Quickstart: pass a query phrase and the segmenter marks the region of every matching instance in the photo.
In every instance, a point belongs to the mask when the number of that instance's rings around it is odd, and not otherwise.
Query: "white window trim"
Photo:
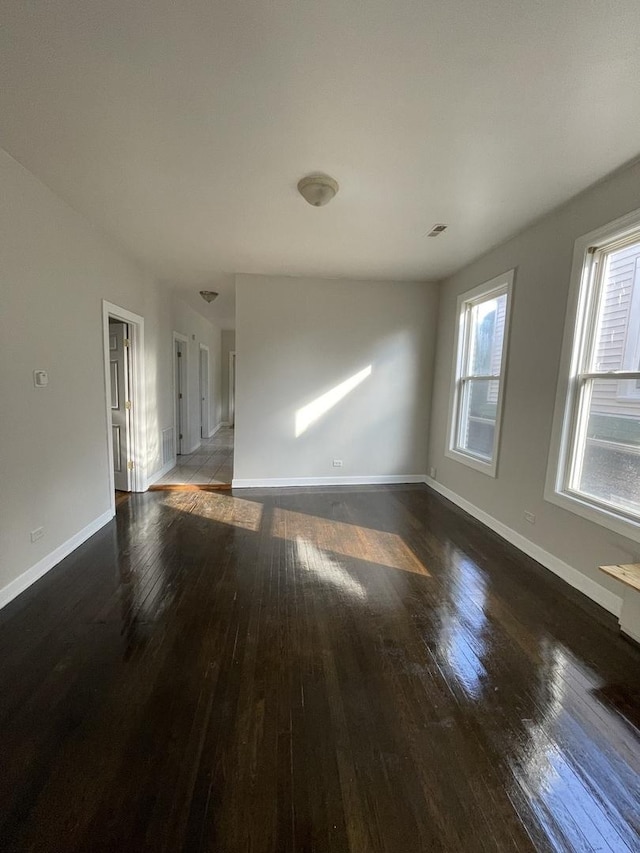
[[[448,434],[445,456],[493,478],[497,477],[498,460],[507,364],[512,304],[512,295],[515,270],[512,269],[458,296],[456,307],[456,328],[453,357],[452,378],[450,388]],[[489,297],[494,292],[507,294],[504,335],[499,380],[499,387],[492,457],[490,461],[485,461],[475,456],[463,452],[455,447],[458,425],[459,389],[459,381],[464,354],[461,350],[460,344],[464,326],[463,307],[465,303],[476,301],[485,296]]]
[[[586,313],[590,287],[584,279],[590,275],[589,265],[585,263],[589,247],[622,239],[640,229],[640,210],[636,210],[577,239],[574,245],[573,259],[556,396],[544,495],[545,500],[640,543],[640,521],[634,520],[612,508],[565,490],[564,485],[569,457],[569,439],[572,432],[571,421],[575,405],[571,392],[575,384],[572,380],[577,370],[579,360],[578,353],[574,353],[574,343],[578,334],[577,319]]]

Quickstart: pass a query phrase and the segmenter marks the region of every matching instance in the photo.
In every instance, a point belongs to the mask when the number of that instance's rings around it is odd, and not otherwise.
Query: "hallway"
[[[157,487],[173,485],[207,485],[212,486],[232,483],[233,473],[234,427],[222,427],[211,439],[203,439],[200,446],[194,453],[177,456],[177,465],[153,485]]]

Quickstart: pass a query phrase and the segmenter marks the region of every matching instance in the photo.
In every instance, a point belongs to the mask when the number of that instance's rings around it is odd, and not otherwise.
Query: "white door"
[[[109,330],[111,419],[115,488],[124,491],[130,491],[129,450],[130,422],[129,375],[129,351],[128,328],[126,323],[109,321]]]
[[[209,357],[209,352],[204,348],[200,350],[200,405],[201,427],[201,438],[208,438],[209,430]]]
[[[184,449],[186,445],[186,426],[187,422],[185,404],[186,384],[185,369],[186,355],[185,357],[187,343],[175,338],[175,357],[174,361],[176,398],[175,402],[176,420],[176,453],[179,455],[184,453]]]

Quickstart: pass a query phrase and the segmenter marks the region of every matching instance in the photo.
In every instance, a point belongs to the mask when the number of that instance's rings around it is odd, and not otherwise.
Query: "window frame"
[[[503,407],[505,391],[509,341],[515,269],[511,269],[459,295],[456,304],[456,328],[454,344],[452,376],[450,391],[448,433],[445,456],[491,477],[496,478],[497,474]],[[491,458],[487,460],[477,455],[465,451],[458,446],[458,438],[460,431],[464,383],[476,378],[498,381],[498,390],[495,426]],[[499,373],[487,375],[463,373],[469,354],[471,329],[469,320],[473,306],[505,294],[507,298],[502,350]]]
[[[640,210],[636,210],[580,237],[575,241],[559,371],[544,496],[545,500],[640,543],[640,518],[597,499],[571,489],[571,470],[574,454],[572,450],[579,438],[580,395],[588,380],[606,378],[624,380],[632,371],[600,372],[590,373],[584,370],[596,344],[598,313],[599,289],[602,285],[602,276],[598,277],[593,260],[599,252],[610,251],[616,243],[622,243],[635,235],[640,243]]]

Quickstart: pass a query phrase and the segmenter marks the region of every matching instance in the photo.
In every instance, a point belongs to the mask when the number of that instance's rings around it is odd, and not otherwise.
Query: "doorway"
[[[209,410],[210,412],[209,391],[209,349],[205,344],[200,344],[199,384],[200,388],[200,436],[203,440],[209,438],[210,433]]]
[[[181,455],[188,452],[188,401],[187,380],[188,338],[174,331],[173,335],[174,347],[174,397],[175,447],[176,455]]]
[[[146,472],[146,435],[144,385],[144,318],[109,302],[103,301],[103,331],[107,440],[111,501],[111,508],[115,515],[116,492],[145,491],[147,487]]]
[[[114,485],[117,491],[130,492],[130,467],[131,420],[130,416],[131,406],[129,355],[130,342],[128,324],[109,316],[110,399],[112,448],[113,452]]]
[[[204,439],[196,451],[182,455],[177,461],[177,465],[149,487],[152,490],[177,489],[209,489],[213,490],[230,488],[233,475],[234,430],[227,426],[221,426],[211,438]]]

